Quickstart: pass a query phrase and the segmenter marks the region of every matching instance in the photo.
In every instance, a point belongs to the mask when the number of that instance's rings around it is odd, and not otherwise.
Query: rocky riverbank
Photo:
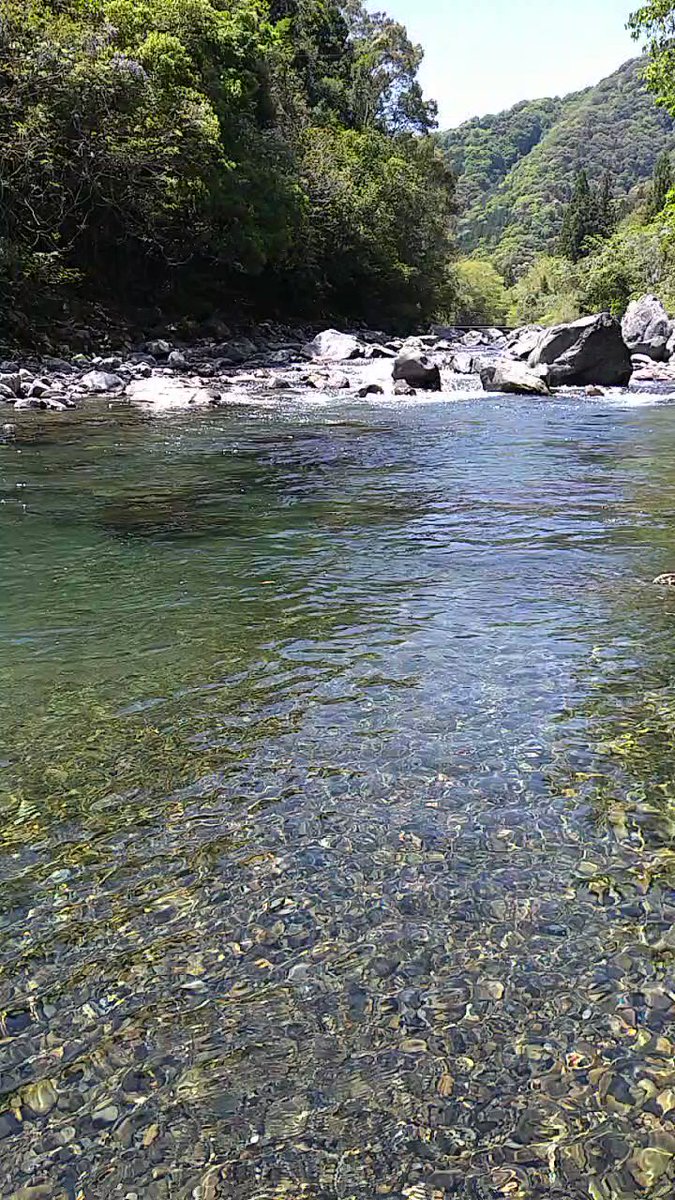
[[[8,416],[35,409],[62,412],[102,399],[107,406],[126,405],[157,414],[177,409],[213,407],[265,394],[304,392],[410,395],[422,390],[550,395],[555,387],[590,388],[672,383],[675,395],[675,326],[655,297],[646,297],[630,306],[622,325],[605,313],[551,329],[532,326],[506,333],[499,329],[460,330],[436,325],[429,333],[402,340],[376,331],[348,333],[328,329],[308,340],[306,331],[266,328],[264,333],[225,340],[210,337],[187,345],[164,339],[155,339],[105,355],[8,359],[0,362],[0,404]]]

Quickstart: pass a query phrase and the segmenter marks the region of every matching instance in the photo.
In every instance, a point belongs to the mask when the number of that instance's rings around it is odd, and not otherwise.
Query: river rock
[[[72,374],[76,372],[76,368],[69,362],[59,357],[48,356],[44,356],[42,360],[43,366],[53,373],[62,374]]]
[[[379,384],[373,383],[368,383],[359,388],[356,395],[360,398],[364,398],[371,394],[376,395],[380,395],[384,394],[384,389]]]
[[[364,357],[364,348],[354,336],[342,333],[332,328],[319,334],[310,342],[304,345],[303,352],[307,357],[332,361],[343,361]]]
[[[132,381],[126,388],[126,394],[133,405],[156,414],[168,411],[196,407],[205,407],[216,403],[215,395],[200,385],[192,385],[184,381],[169,376],[159,375],[150,378]]]
[[[453,354],[449,365],[454,372],[465,375],[472,374],[475,370],[475,357],[471,354],[467,352],[461,352]]]
[[[65,411],[68,406],[61,401],[50,397],[42,397],[30,396],[16,401],[14,405],[15,410],[31,409],[55,411]]]
[[[429,359],[426,355],[420,354],[401,353],[396,360],[393,369],[393,381],[403,381],[413,387],[419,389],[435,391],[441,391],[441,379],[439,367]]]
[[[550,390],[545,379],[541,374],[519,362],[508,359],[498,359],[497,361],[483,366],[480,371],[480,378],[483,389],[488,392],[499,392],[515,394],[550,396]]]
[[[532,368],[543,365],[549,366],[548,381],[551,386],[597,384],[603,386],[625,386],[629,383],[632,370],[630,354],[623,340],[620,323],[606,312],[545,330],[527,363]]]
[[[21,377],[17,371],[16,373],[2,374],[0,377],[3,387],[7,388],[14,397],[20,398],[23,394],[23,386]]]
[[[505,343],[511,356],[521,360],[527,360],[536,347],[544,331],[544,327],[540,325],[528,325],[515,330],[507,336]]]
[[[659,299],[653,295],[646,295],[630,303],[623,318],[621,326],[623,338],[631,353],[645,355],[656,361],[663,361],[668,355],[667,350],[670,339],[674,331],[673,323]]]
[[[172,349],[170,343],[163,339],[154,339],[146,343],[146,352],[151,355],[156,359],[167,359]]]
[[[81,382],[82,386],[87,390],[91,392],[101,393],[112,392],[123,386],[123,381],[119,375],[99,370],[93,370],[88,372],[82,377]]]
[[[412,396],[416,395],[416,390],[404,380],[399,380],[394,383],[393,393],[398,396]]]
[[[186,357],[182,351],[175,349],[170,352],[167,360],[169,366],[176,370],[184,370],[188,367],[188,362]]]
[[[30,386],[28,393],[30,397],[40,398],[46,395],[50,390],[50,383],[43,379],[36,379]]]

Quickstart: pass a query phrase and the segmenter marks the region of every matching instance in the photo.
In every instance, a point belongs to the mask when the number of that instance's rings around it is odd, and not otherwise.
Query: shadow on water
[[[3,634],[0,1010],[2,1025],[0,1190],[56,1196],[342,1200],[472,1198],[603,1200],[672,1196],[675,1169],[671,853],[673,606],[644,583],[674,562],[675,417],[668,410],[612,410],[571,400],[565,405],[487,402],[241,413],[136,427],[106,422],[78,437],[4,449],[7,484],[2,508]]]

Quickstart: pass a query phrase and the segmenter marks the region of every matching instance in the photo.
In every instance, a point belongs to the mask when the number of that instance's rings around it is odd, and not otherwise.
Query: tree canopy
[[[5,316],[72,295],[114,295],[126,307],[151,303],[180,311],[240,304],[269,315],[277,308],[377,319],[403,315],[420,319],[440,306],[445,285],[454,189],[453,176],[428,135],[435,121],[435,107],[423,98],[417,75],[422,55],[401,26],[384,15],[367,13],[357,0],[46,0],[3,0],[0,27],[0,178],[3,200],[0,212],[0,283],[9,297]]]

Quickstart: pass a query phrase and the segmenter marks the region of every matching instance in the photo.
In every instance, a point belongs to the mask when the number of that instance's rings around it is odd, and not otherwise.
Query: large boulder
[[[482,367],[480,371],[480,378],[484,391],[528,395],[550,396],[551,393],[543,373],[529,368],[522,363],[508,359],[499,359]]]
[[[590,384],[605,386],[624,386],[629,383],[632,370],[630,353],[623,340],[620,323],[606,312],[545,330],[527,363],[533,368],[543,365],[549,366],[548,381],[551,386],[584,386]]]
[[[646,295],[630,303],[622,320],[622,333],[624,341],[632,354],[645,355],[656,361],[664,361],[668,356],[668,346],[673,330],[673,323],[659,299],[652,295]]]
[[[528,325],[511,332],[506,339],[506,346],[510,354],[516,359],[527,360],[536,347],[545,329],[540,325]]]
[[[393,370],[393,381],[402,381],[414,388],[433,391],[441,391],[441,377],[439,367],[426,356],[422,354],[401,353],[396,359]]]
[[[364,357],[364,348],[355,336],[342,333],[334,329],[330,329],[320,333],[310,342],[303,347],[304,354],[309,358],[333,361],[344,361]]]
[[[101,370],[91,370],[83,375],[81,379],[81,384],[87,391],[99,393],[111,392],[121,388],[123,385],[123,380],[119,375]]]

